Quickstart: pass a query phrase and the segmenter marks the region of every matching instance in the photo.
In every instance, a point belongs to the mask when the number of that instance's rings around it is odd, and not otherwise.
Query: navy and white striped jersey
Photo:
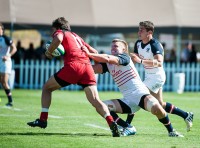
[[[120,54],[118,56],[120,60],[119,65],[112,64],[106,63],[107,64],[102,64],[103,66],[103,73],[104,73],[108,71],[112,76],[120,91],[121,92],[125,95],[132,93],[136,91],[142,91],[146,90],[146,87],[141,80],[137,71],[132,61],[131,59],[130,61],[130,56],[126,54]]]
[[[153,39],[149,40],[151,41],[146,44],[144,44],[143,45],[142,40],[137,40],[134,47],[134,53],[138,54],[141,59],[154,59],[154,57],[156,54],[160,54],[164,56],[164,50],[162,44],[157,40],[153,38]],[[148,72],[153,73],[155,73],[161,71],[163,71],[163,68],[161,67],[152,67],[154,66],[150,67],[144,66],[145,72],[150,73]]]

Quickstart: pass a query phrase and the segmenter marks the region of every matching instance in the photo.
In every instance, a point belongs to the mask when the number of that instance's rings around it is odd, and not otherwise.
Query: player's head
[[[123,40],[119,39],[115,39],[113,40],[112,41],[111,54],[113,55],[117,55],[123,53],[127,53],[128,55],[128,44]]]
[[[4,31],[4,27],[2,23],[0,23],[0,35],[3,35]]]
[[[154,24],[150,21],[143,21],[139,23],[139,29],[138,33],[139,37],[141,40],[145,40],[147,38],[152,38],[152,37],[154,30]]]
[[[70,25],[68,21],[63,17],[60,17],[56,19],[52,22],[52,27],[56,29],[56,30],[60,29],[61,30],[67,31],[71,31]]]
[[[139,27],[143,27],[147,30],[145,31],[150,31],[154,32],[154,26],[153,22],[149,21],[144,21],[139,23]]]

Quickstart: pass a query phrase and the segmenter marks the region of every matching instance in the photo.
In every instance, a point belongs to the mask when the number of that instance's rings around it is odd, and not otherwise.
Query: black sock
[[[168,132],[172,132],[173,130],[173,128],[170,121],[168,117],[168,114],[167,116],[161,119],[158,120],[162,123],[163,123],[163,125],[167,128]]]
[[[5,89],[5,92],[8,98],[8,102],[11,103],[12,103],[12,95],[10,89]]]
[[[127,123],[118,116],[115,112],[111,111],[110,112],[110,113],[114,120],[117,124],[123,127],[128,127],[129,124]]]
[[[132,124],[131,123],[133,119],[135,114],[133,113],[129,114],[128,113],[126,121],[128,124]]]
[[[183,119],[187,118],[188,114],[188,113],[182,110],[171,104],[167,102],[166,103],[165,111],[172,114],[175,114],[183,118]]]

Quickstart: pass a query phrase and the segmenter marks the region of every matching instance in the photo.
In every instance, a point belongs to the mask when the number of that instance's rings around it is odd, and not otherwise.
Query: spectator
[[[192,45],[191,49],[189,51],[189,62],[192,63],[197,63],[197,54],[196,50],[195,45]]]
[[[37,59],[42,60],[46,59],[45,52],[46,51],[45,47],[44,40],[41,40],[40,45],[35,51],[36,60]]]
[[[26,60],[35,59],[35,55],[34,46],[32,42],[31,44],[30,42],[29,47],[25,52],[24,59]]]
[[[190,51],[192,47],[192,42],[191,44],[190,42],[186,44],[184,49],[182,50],[181,55],[181,62],[189,62],[189,51]]]
[[[19,64],[21,59],[24,59],[24,54],[25,50],[24,49],[21,45],[21,41],[18,41],[17,44],[17,51],[13,56],[13,58],[15,62],[15,64]]]
[[[176,57],[177,59],[176,55],[176,51],[173,47],[170,52],[170,62],[176,62]]]

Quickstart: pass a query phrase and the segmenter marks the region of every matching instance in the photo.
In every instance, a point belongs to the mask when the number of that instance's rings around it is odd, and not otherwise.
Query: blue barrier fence
[[[46,80],[63,66],[63,62],[61,61],[51,61],[27,60],[25,61],[21,60],[19,65],[14,63],[15,75],[15,80],[14,87],[28,89],[41,89]],[[175,63],[166,63],[165,62],[164,67],[166,74],[166,78],[167,76],[166,82],[163,88],[164,91],[173,91],[174,79],[173,79],[175,74],[178,73],[184,73],[185,75],[185,82],[184,91],[194,91],[192,92],[200,91],[200,63],[196,64],[184,63],[177,67]],[[109,73],[105,73],[107,74],[99,74],[98,77],[98,90],[101,91],[118,91],[118,89]],[[142,79],[144,79],[144,70],[142,65],[140,64],[136,64],[136,67]],[[66,90],[80,90],[81,88],[80,86],[76,85],[71,85],[61,89]]]

